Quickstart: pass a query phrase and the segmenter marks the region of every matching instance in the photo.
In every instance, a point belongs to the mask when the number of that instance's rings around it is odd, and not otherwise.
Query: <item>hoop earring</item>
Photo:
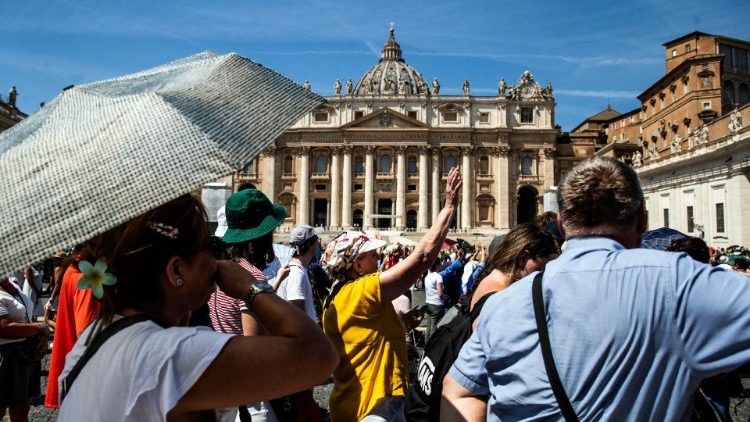
[[[175,281],[177,287],[181,287],[183,285],[184,281],[181,277],[178,276]]]

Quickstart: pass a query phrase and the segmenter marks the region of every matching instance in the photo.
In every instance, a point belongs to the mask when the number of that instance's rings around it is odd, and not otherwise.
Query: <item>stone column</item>
[[[365,203],[363,221],[363,229],[373,228],[373,218],[372,218],[374,202],[374,152],[375,148],[372,146],[367,146],[365,154]]]
[[[352,181],[352,150],[351,146],[345,146],[342,148],[343,154],[343,180],[342,187],[343,185],[342,196],[342,215],[341,224],[343,229],[348,229],[352,224],[352,211],[351,193],[353,188]]]
[[[501,146],[494,149],[495,161],[494,170],[493,174],[495,187],[495,220],[494,224],[495,228],[506,230],[510,228],[509,217],[509,207],[513,205],[509,195],[509,182],[510,178],[509,169],[509,160],[510,146]]]
[[[300,158],[300,171],[298,178],[300,188],[299,195],[299,214],[297,220],[297,225],[304,224],[309,224],[309,193],[310,171],[310,147],[301,147],[297,152]]]
[[[474,182],[472,175],[472,154],[473,148],[471,146],[462,148],[462,181],[463,179],[461,206],[461,229],[468,230],[473,227],[472,221],[473,219],[473,210],[476,206],[472,193]]]
[[[339,163],[340,147],[333,147],[331,150],[331,194],[330,217],[329,225],[332,230],[340,230],[340,219],[341,211],[340,202],[341,180]]]
[[[544,148],[544,160],[543,169],[544,178],[543,185],[545,189],[556,184],[555,181],[555,163],[556,149],[552,147]],[[540,196],[542,196],[544,192],[540,192]]]
[[[275,202],[275,157],[276,147],[272,145],[262,151],[263,162],[264,166],[263,167],[262,192],[268,197],[271,202]]]
[[[396,180],[396,213],[395,226],[397,230],[403,230],[405,226],[406,218],[406,147],[400,145],[396,150],[397,165]]]
[[[434,224],[440,211],[440,200],[442,192],[442,167],[440,159],[440,149],[436,147],[432,147],[432,177],[431,181],[432,186],[431,207],[431,218],[430,225]]]
[[[419,167],[418,171],[419,175],[419,183],[418,187],[419,199],[419,205],[417,219],[417,227],[419,231],[425,231],[428,227],[428,205],[429,201],[428,194],[428,186],[429,174],[427,169],[428,163],[428,159],[427,155],[429,151],[429,147],[423,146],[419,148]]]

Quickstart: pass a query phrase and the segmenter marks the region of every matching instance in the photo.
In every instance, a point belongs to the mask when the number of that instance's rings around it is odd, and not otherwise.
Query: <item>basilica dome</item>
[[[429,95],[428,86],[423,76],[415,69],[406,63],[402,57],[402,51],[394,35],[394,28],[390,27],[390,35],[383,48],[379,62],[367,71],[360,79],[354,89],[354,95]]]

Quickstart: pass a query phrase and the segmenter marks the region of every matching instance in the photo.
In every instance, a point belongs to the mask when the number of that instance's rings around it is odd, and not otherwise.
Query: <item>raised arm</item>
[[[317,325],[299,309],[273,294],[258,294],[252,304],[252,310],[269,332],[269,336],[237,336],[231,339],[193,386],[180,400],[169,416],[177,417],[196,410],[236,406],[240,404],[256,402],[289,394],[315,386],[329,377],[338,361],[335,349]],[[218,264],[217,281],[222,290],[231,297],[244,298],[253,279],[251,275],[234,262],[222,261]]]
[[[383,302],[392,300],[404,293],[408,288],[414,284],[421,274],[433,264],[440,250],[442,244],[448,232],[457,203],[462,182],[459,171],[459,167],[455,167],[448,173],[445,195],[445,203],[436,220],[428,231],[416,246],[413,252],[405,259],[384,272],[380,275],[381,298]]]

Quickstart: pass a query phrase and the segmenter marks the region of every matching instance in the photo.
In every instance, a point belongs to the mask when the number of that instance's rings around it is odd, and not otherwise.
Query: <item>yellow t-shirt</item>
[[[334,386],[330,399],[330,414],[332,422],[355,422],[368,413],[379,399],[388,396],[404,396],[407,388],[407,358],[405,334],[391,302],[381,303],[379,273],[362,277],[343,286],[323,315],[323,329],[336,348],[340,361],[334,372]]]

